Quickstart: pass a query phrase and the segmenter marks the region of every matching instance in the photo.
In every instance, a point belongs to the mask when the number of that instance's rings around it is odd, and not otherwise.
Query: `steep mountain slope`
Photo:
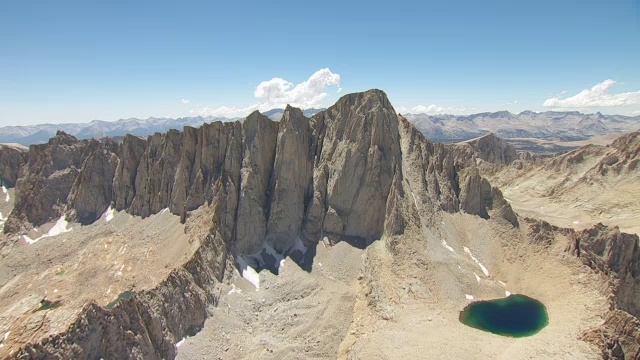
[[[120,142],[77,139],[61,131],[46,144],[31,146],[15,189],[15,204],[0,238],[0,270],[0,331],[6,334],[0,346],[0,356],[26,358],[174,358],[182,338],[194,336],[184,356],[251,358],[363,358],[437,355],[449,358],[469,357],[478,354],[516,358],[534,353],[544,357],[594,357],[600,350],[578,338],[581,330],[597,328],[610,308],[618,308],[633,318],[635,314],[636,271],[621,271],[637,263],[637,251],[622,259],[617,257],[636,237],[606,230],[581,237],[579,253],[570,254],[573,232],[519,219],[500,191],[481,175],[482,166],[442,144],[432,143],[404,117],[398,116],[383,91],[374,90],[343,96],[336,104],[308,119],[301,110],[287,107],[278,123],[255,111],[242,122],[215,122],[140,138],[129,134]],[[554,321],[541,333],[522,342],[477,331],[457,322],[458,311],[472,298],[503,297],[507,291],[529,293],[545,302]],[[603,263],[629,282],[618,288],[582,264],[598,257],[609,259]],[[494,151],[499,142],[490,138],[468,145],[499,161],[510,160],[510,151]],[[621,174],[635,160],[622,156]],[[606,242],[607,254],[588,244]],[[601,294],[611,288],[612,297]]]
[[[410,114],[403,115],[408,119],[432,141],[442,141],[447,142],[468,140],[491,132],[502,138],[521,138],[558,139],[566,141],[581,140],[600,135],[633,131],[640,128],[640,116],[631,117],[619,115],[587,114],[576,112],[556,112],[552,111],[538,113],[530,111],[525,111],[518,114],[514,114],[507,111],[475,114],[465,116],[445,115]]]

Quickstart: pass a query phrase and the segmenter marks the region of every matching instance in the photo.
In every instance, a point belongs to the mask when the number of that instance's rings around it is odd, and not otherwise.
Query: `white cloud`
[[[273,107],[283,107],[289,104],[293,106],[305,108],[318,107],[322,106],[322,101],[328,94],[324,91],[325,87],[336,85],[339,89],[340,83],[340,75],[332,73],[327,67],[316,72],[307,80],[294,86],[294,84],[281,78],[274,78],[270,80],[261,82],[257,87],[254,93],[255,97],[263,99],[268,103],[277,105]]]
[[[181,103],[183,104],[187,104],[190,103],[190,100],[185,99],[181,99]]]
[[[245,107],[229,107],[225,106],[217,107],[202,107],[198,106],[194,109],[189,112],[194,115],[224,117],[229,118],[246,116],[252,112],[256,110],[266,111],[270,109],[259,106],[262,104],[255,104]]]
[[[608,93],[609,87],[616,83],[614,80],[608,79],[588,89],[583,90],[579,93],[573,96],[562,99],[560,95],[549,98],[544,101],[543,106],[557,108],[580,108],[607,107],[636,105],[640,105],[640,91],[612,94]]]
[[[340,83],[341,79],[339,74],[332,73],[328,68],[324,68],[317,71],[306,80],[298,84],[295,84],[282,78],[273,78],[269,80],[261,82],[256,88],[254,92],[254,96],[261,100],[256,103],[245,107],[197,107],[190,113],[206,116],[222,116],[227,117],[246,116],[251,112],[257,110],[264,111],[275,108],[284,108],[288,104],[292,106],[303,108],[317,108],[323,106],[323,101],[328,95],[325,89],[331,86],[336,86],[338,94],[342,89]]]
[[[454,114],[463,112],[467,109],[463,107],[458,107],[452,106],[448,107],[444,107],[433,104],[428,106],[420,105],[409,108],[402,106],[398,108],[398,112],[401,113],[424,114]]]
[[[516,100],[515,100],[512,102],[507,102],[507,105],[516,105],[518,102],[517,98]]]

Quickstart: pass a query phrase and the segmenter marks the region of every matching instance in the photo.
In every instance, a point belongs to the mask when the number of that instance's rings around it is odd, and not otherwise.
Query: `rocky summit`
[[[496,183],[509,185],[505,178],[514,172],[553,167],[571,169],[585,157],[596,157],[592,176],[628,176],[637,172],[637,136],[625,136],[607,148],[544,160],[520,159],[514,148],[492,134],[458,144],[431,143],[410,121],[397,113],[382,90],[344,95],[332,106],[309,117],[299,109],[287,105],[277,122],[256,111],[239,122],[214,122],[144,137],[127,135],[120,139],[82,140],[60,131],[45,144],[31,145],[27,153],[6,147],[0,148],[0,165],[7,187],[9,213],[0,242],[0,336],[0,357],[13,358],[380,358],[422,357],[473,358],[479,351],[489,357],[523,358],[532,353],[548,358],[582,357],[634,358],[640,356],[638,331],[639,237],[603,223],[577,230],[517,214]],[[457,314],[471,299],[502,297],[511,293],[527,293],[541,300],[549,310],[549,326],[524,342],[476,331],[457,322]]]
[[[11,233],[28,230],[64,215],[70,220],[86,224],[94,223],[110,206],[144,218],[168,208],[171,213],[179,215],[198,208],[206,203],[216,210],[212,229],[242,255],[255,254],[266,244],[281,252],[289,248],[298,237],[308,246],[326,236],[337,241],[346,236],[368,241],[403,232],[409,215],[404,207],[408,194],[424,194],[432,206],[454,212],[460,210],[487,217],[496,204],[502,206],[504,202],[499,192],[472,170],[455,168],[453,155],[440,145],[430,143],[403,118],[398,116],[383,91],[372,91],[344,96],[333,106],[307,119],[297,108],[287,107],[278,123],[255,111],[242,122],[214,122],[200,127],[155,134],[145,139],[128,135],[119,143],[109,140],[79,140],[61,131],[45,145],[31,145],[24,174],[17,183],[15,209],[9,217],[5,231]]]

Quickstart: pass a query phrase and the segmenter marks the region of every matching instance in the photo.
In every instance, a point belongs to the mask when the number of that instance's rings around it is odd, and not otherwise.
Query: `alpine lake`
[[[504,336],[513,337],[523,337],[530,336],[535,334],[548,325],[549,320],[545,306],[538,300],[519,294],[513,294],[507,297],[493,300],[479,301],[474,302],[466,306],[460,314],[459,319],[465,325],[481,330]]]

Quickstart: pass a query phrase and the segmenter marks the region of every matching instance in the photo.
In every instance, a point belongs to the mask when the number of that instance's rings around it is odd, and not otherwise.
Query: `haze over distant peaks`
[[[469,140],[491,132],[502,138],[524,138],[557,139],[567,141],[584,140],[594,136],[616,133],[634,131],[640,128],[640,116],[632,117],[620,115],[604,115],[599,112],[592,114],[584,114],[576,111],[568,112],[551,111],[538,113],[527,110],[517,114],[511,113],[507,111],[489,112],[461,116],[451,115],[402,114],[409,120],[432,141],[441,141],[445,142]]]
[[[204,117],[198,116],[194,117],[168,118],[164,117],[159,118],[153,117],[145,119],[132,118],[109,121],[95,120],[85,123],[42,124],[22,126],[8,126],[0,128],[0,143],[16,143],[25,145],[45,143],[60,130],[79,139],[101,138],[106,136],[113,137],[123,136],[127,134],[138,136],[147,136],[157,132],[165,132],[171,129],[181,130],[185,126],[198,127],[205,123],[216,121],[233,121],[242,119],[237,117],[231,118],[210,116]],[[277,108],[262,113],[273,120],[280,120],[285,110]],[[323,110],[310,108],[302,111],[305,116],[311,116]]]

